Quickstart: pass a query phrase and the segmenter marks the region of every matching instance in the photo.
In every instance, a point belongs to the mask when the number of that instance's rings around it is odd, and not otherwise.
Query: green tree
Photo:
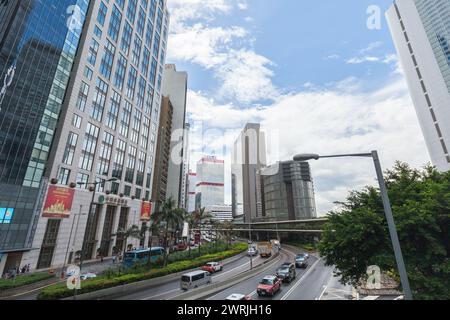
[[[409,279],[414,299],[450,299],[450,172],[440,173],[428,165],[422,170],[413,169],[407,164],[398,162],[393,169],[386,172],[386,182]],[[398,281],[397,269],[379,190],[372,187],[366,187],[363,191],[352,191],[346,201],[340,204],[342,209],[329,214],[319,249],[327,264],[336,267],[343,283],[357,286],[366,276],[367,266],[378,265],[384,272],[392,272]]]
[[[168,265],[167,264],[169,251],[169,240],[168,242],[169,229],[174,230],[183,220],[183,214],[184,210],[180,209],[175,206],[175,201],[171,198],[170,198],[164,202],[161,207],[159,211],[153,214],[152,219],[153,223],[160,225],[164,222],[164,247],[165,251],[164,262],[164,266]]]
[[[201,208],[201,209],[196,211],[195,214],[196,227],[199,229],[200,238],[199,245],[199,253],[201,256],[201,250],[202,232],[202,227],[204,226],[204,222],[209,218],[212,216],[206,212],[206,208]]]
[[[123,253],[124,255],[127,249],[127,240],[130,238],[141,239],[141,230],[138,225],[133,225],[128,228],[129,229],[124,229],[122,228],[118,230],[116,234],[112,235],[123,239],[125,244],[123,249]]]

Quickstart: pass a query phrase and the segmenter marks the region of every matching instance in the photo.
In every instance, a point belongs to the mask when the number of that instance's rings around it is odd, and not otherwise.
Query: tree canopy
[[[411,287],[415,299],[450,299],[450,262],[449,258],[450,246],[450,172],[440,173],[429,165],[422,170],[412,169],[408,164],[398,162],[393,169],[385,173],[389,196]],[[328,215],[329,219],[325,227],[319,250],[327,265],[336,266],[336,273],[342,277],[342,282],[356,286],[366,277],[367,266],[377,265],[385,272],[391,272],[398,278],[396,265],[379,190],[373,187],[366,187],[363,191],[352,191],[345,202],[340,203],[341,210],[332,212]]]

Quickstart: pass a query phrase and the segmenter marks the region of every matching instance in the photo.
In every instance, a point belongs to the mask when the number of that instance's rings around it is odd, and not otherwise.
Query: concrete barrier
[[[76,296],[76,300],[90,300],[111,299],[125,295],[141,291],[155,287],[165,283],[179,279],[183,274],[188,273],[192,271],[198,270],[200,268],[195,268],[190,270],[186,270],[181,272],[143,281],[128,284],[114,287],[91,292],[79,295]],[[245,252],[238,255],[224,260],[223,262],[225,265],[236,261],[242,258],[247,254]],[[68,297],[61,300],[74,300],[74,297]]]

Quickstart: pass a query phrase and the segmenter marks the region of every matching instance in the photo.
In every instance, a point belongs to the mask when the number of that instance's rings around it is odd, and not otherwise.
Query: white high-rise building
[[[196,207],[201,208],[213,205],[224,205],[224,161],[212,156],[201,158],[201,160],[197,163],[197,176]]]
[[[169,98],[173,107],[172,124],[172,132],[171,136],[170,155],[168,171],[167,190],[166,196],[173,199],[178,207],[184,208],[186,206],[183,202],[184,198],[182,194],[185,189],[182,184],[187,181],[183,178],[185,171],[185,154],[184,149],[186,145],[185,140],[188,138],[185,131],[186,125],[186,114],[187,88],[188,76],[186,72],[178,72],[175,65],[170,64],[165,66],[162,88],[162,95]]]
[[[450,170],[450,0],[396,0],[386,14],[391,33],[403,67],[411,94],[432,162],[439,170],[444,171]]]

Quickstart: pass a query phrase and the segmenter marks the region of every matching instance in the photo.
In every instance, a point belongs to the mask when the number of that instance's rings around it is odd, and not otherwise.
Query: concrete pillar
[[[0,253],[0,277],[2,276],[5,270],[4,270],[6,263],[6,262],[8,255],[7,253]]]

